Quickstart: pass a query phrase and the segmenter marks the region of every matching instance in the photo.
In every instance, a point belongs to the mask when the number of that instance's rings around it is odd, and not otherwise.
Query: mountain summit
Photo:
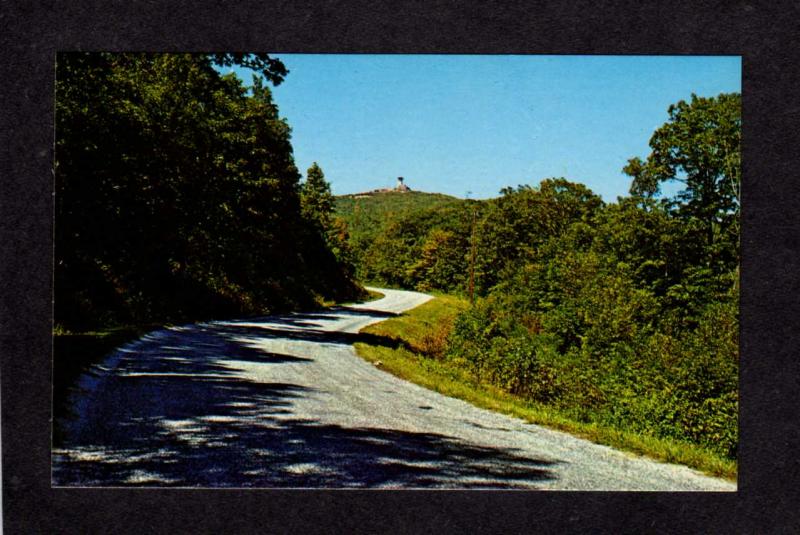
[[[388,193],[395,192],[406,193],[414,191],[404,182],[404,177],[400,176],[401,177],[397,177],[397,185],[393,188],[381,188],[345,196],[353,196],[358,198],[366,196],[369,196],[380,193]]]

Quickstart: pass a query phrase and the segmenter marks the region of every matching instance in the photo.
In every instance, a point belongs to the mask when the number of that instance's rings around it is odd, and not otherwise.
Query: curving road
[[[735,484],[699,474],[684,467],[653,462],[473,406],[400,380],[355,356],[351,343],[367,336],[356,333],[365,326],[422,304],[431,297],[420,293],[380,289],[386,297],[374,302],[311,313],[195,324],[156,331],[116,351],[90,375],[85,376],[72,404],[77,418],[66,424],[67,439],[53,454],[53,485],[58,486],[131,486],[230,487],[517,488],[619,490],[736,490]]]

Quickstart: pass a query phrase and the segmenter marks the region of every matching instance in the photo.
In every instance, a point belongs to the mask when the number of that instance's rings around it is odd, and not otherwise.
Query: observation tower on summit
[[[404,183],[404,178],[402,177],[398,177],[397,180],[397,184],[395,188],[395,191],[402,192],[408,192],[412,190]]]

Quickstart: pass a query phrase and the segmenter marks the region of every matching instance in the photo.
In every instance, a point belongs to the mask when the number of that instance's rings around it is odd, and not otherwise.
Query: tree
[[[476,289],[479,294],[484,294],[506,277],[504,270],[509,269],[522,260],[535,258],[543,244],[551,237],[562,234],[576,221],[588,221],[603,204],[602,200],[583,184],[570,182],[563,178],[552,178],[541,181],[537,188],[526,185],[501,190],[503,197],[490,202],[490,206],[478,226],[478,259],[476,265]]]
[[[618,261],[632,267],[632,278],[639,284],[649,289],[659,296],[663,296],[669,287],[680,282],[686,268],[689,267],[688,260],[700,256],[697,250],[702,248],[702,243],[686,239],[686,225],[684,221],[671,215],[664,205],[654,199],[629,197],[618,199],[618,203],[609,205],[596,216],[593,226],[596,232],[591,248],[598,253],[612,256]]]
[[[213,53],[210,57],[217,65],[229,67],[235,65],[250,69],[259,73],[276,86],[283,82],[284,78],[289,72],[284,65],[279,59],[270,57],[269,54],[261,53]]]
[[[55,314],[58,324],[81,327],[122,322],[155,321],[204,316],[260,313],[313,304],[319,298],[349,298],[359,292],[315,228],[302,214],[298,173],[292,153],[290,126],[280,116],[269,89],[257,75],[250,92],[234,74],[222,75],[214,65],[240,65],[258,70],[275,84],[287,73],[279,61],[264,55],[221,54],[63,53],[56,58],[56,181]]]
[[[331,220],[334,204],[334,198],[331,192],[330,184],[326,181],[322,170],[315,161],[307,172],[307,178],[301,189],[301,204],[303,216],[308,220],[315,224],[323,235],[327,233],[331,227]]]
[[[691,102],[681,101],[668,107],[669,121],[654,132],[650,140],[651,153],[644,162],[637,157],[630,160],[622,171],[633,178],[630,190],[631,194],[642,197],[651,197],[659,193],[661,182],[676,181],[685,185],[685,189],[677,195],[679,213],[699,220],[702,224],[707,246],[712,246],[717,238],[731,230],[738,238],[738,218],[740,187],[741,97],[737,92],[707,98],[692,94]]]
[[[411,279],[417,281],[417,288],[422,291],[427,291],[432,289],[450,291],[463,287],[465,274],[465,255],[468,250],[467,244],[453,232],[439,228],[435,228],[431,230],[421,248],[419,260],[410,267],[408,271]]]

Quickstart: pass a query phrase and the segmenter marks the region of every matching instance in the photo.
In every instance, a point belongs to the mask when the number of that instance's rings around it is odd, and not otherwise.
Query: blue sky
[[[394,186],[397,176],[404,176],[408,185],[416,190],[444,193],[460,197],[488,198],[497,196],[502,187],[538,183],[541,179],[559,176],[585,184],[609,202],[627,193],[630,179],[620,171],[630,157],[649,154],[648,142],[653,131],[667,120],[667,106],[695,93],[703,97],[741,90],[741,59],[737,56],[590,56],[318,55],[276,54],[291,72],[273,92],[278,107],[293,129],[292,141],[297,165],[303,174],[314,160],[320,164],[336,195]],[[250,74],[236,71],[249,84]]]

